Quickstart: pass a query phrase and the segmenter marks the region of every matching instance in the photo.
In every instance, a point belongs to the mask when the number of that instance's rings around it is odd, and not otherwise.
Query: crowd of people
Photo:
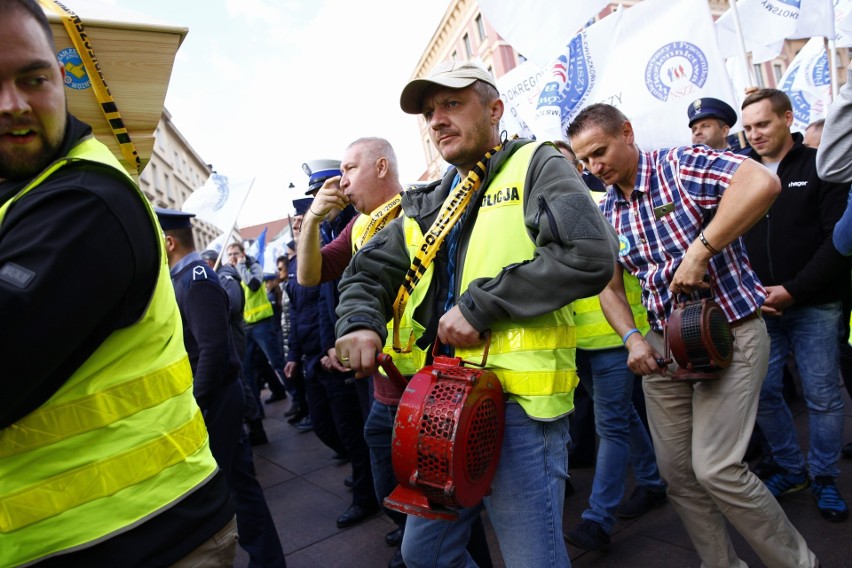
[[[745,566],[728,535],[733,527],[767,566],[819,566],[819,560],[778,502],[787,494],[808,489],[821,516],[833,523],[848,519],[848,507],[836,484],[844,448],[842,384],[852,389],[849,322],[852,309],[852,168],[852,74],[823,122],[795,133],[790,98],[776,89],[751,89],[738,112],[722,100],[704,97],[690,105],[684,128],[692,130],[693,146],[640,149],[630,118],[610,104],[592,104],[581,111],[558,142],[509,138],[499,129],[504,108],[493,75],[476,63],[450,60],[404,86],[399,108],[426,121],[433,145],[449,167],[441,179],[410,189],[401,184],[395,151],[383,137],[360,137],[342,149],[342,160],[308,160],[306,197],[294,201],[293,241],[268,275],[240,242],[219,250],[196,250],[190,213],[152,207],[107,148],[66,109],[62,67],[53,54],[51,27],[33,0],[0,0],[0,312],[6,369],[0,415],[0,566],[231,566],[240,545],[253,566],[286,567],[281,541],[254,469],[253,448],[270,442],[262,421],[277,401],[290,400],[285,416],[294,429],[317,436],[337,460],[349,463],[352,504],[335,519],[340,530],[385,513],[396,527],[385,535],[391,567],[489,567],[493,564],[482,516],[488,515],[505,567],[569,567],[568,544],[588,551],[608,548],[617,518],[634,518],[671,503],[704,567]],[[398,482],[392,465],[394,418],[405,391],[378,368],[377,355],[388,352],[403,375],[410,377],[439,353],[477,361],[489,337],[488,367],[500,381],[506,402],[501,452],[489,493],[476,505],[459,509],[456,521],[427,517],[383,506]],[[712,298],[726,322],[731,358],[698,380],[669,353],[665,331],[674,309],[685,299]],[[584,438],[596,471],[580,523],[563,534],[563,514],[572,458]],[[790,381],[800,386],[808,414],[807,452],[803,452],[787,401]],[[748,144],[731,145],[730,129],[740,121]],[[624,495],[631,470],[636,489]]]

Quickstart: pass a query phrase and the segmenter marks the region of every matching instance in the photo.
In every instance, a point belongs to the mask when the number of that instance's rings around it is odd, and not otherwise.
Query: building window
[[[763,74],[762,64],[753,64],[754,71],[756,86],[760,88],[765,88],[765,82]]]
[[[465,33],[463,37],[463,41],[466,53],[468,58],[472,58],[473,52],[470,39],[469,34]]]
[[[487,36],[483,20],[481,14],[475,18],[476,25],[480,41],[484,41],[487,37]]]
[[[164,191],[165,191],[166,196],[170,201],[174,198],[171,185],[170,177],[168,173],[164,173],[163,178]]]
[[[151,176],[151,186],[155,192],[159,190],[160,185],[158,177],[158,169],[156,164],[150,162]]]
[[[161,150],[165,150],[165,146],[163,140],[161,129],[158,126],[155,131],[155,137],[157,145],[157,147]]]
[[[519,53],[518,52],[517,57],[518,65],[521,65],[527,61],[527,59],[526,57]]]
[[[457,51],[454,50],[452,53],[451,58],[452,61],[456,61],[458,60],[458,56]]]
[[[782,65],[778,63],[773,63],[772,66],[775,82],[777,84],[779,83],[781,78],[783,74]]]

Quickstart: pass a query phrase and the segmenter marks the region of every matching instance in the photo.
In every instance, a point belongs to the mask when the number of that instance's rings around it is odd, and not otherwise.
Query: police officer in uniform
[[[316,286],[302,286],[297,282],[298,256],[290,260],[287,292],[290,298],[291,323],[287,369],[291,375],[299,366],[303,370],[309,411],[315,433],[329,447],[339,454],[348,456],[352,465],[352,505],[335,521],[339,529],[353,526],[373,516],[379,509],[374,487],[369,452],[364,436],[364,422],[354,375],[351,371],[341,372],[342,367],[334,353],[334,308],[337,302],[336,281]],[[295,225],[299,227],[302,219],[309,211],[313,198],[302,198],[293,201],[296,212]]]
[[[190,219],[195,215],[168,209],[155,208],[163,230],[171,277],[183,324],[184,340],[193,374],[193,392],[203,415],[210,437],[211,451],[224,473],[236,507],[239,543],[249,554],[251,566],[287,566],[275,526],[256,476],[248,437],[242,426],[245,400],[239,379],[240,365],[230,328],[228,297],[216,274],[195,250]]]
[[[719,99],[707,97],[697,99],[690,104],[687,110],[689,121],[689,127],[692,132],[692,144],[704,144],[715,150],[726,150],[730,149],[727,139],[730,130],[737,121],[737,113],[730,105]]]

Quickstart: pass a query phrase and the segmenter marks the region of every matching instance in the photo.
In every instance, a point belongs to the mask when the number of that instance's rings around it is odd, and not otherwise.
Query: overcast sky
[[[308,177],[301,171],[302,162],[317,158],[340,158],[346,144],[361,136],[385,136],[397,150],[403,182],[415,181],[425,167],[416,117],[404,114],[398,107],[399,95],[448,7],[446,0],[147,0],[102,0],[169,24],[190,29],[179,49],[165,103],[176,126],[204,160],[235,181],[256,179],[252,193],[238,221],[243,227],[286,216],[292,209],[291,199],[304,196]],[[292,181],[297,190],[286,189]],[[73,10],[74,0],[66,2]]]

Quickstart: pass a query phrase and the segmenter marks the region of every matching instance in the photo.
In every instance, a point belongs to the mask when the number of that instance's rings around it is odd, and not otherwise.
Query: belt
[[[759,309],[735,321],[730,323],[729,326],[731,329],[736,328],[749,321],[758,319],[762,319],[762,313],[760,309]]]

